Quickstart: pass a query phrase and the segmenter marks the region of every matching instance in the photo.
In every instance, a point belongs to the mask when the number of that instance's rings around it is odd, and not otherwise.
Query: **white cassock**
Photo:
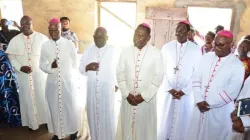
[[[116,120],[114,107],[115,99],[116,71],[117,53],[113,47],[106,45],[101,48],[96,47],[96,45],[92,45],[85,50],[81,60],[80,71],[82,74],[87,76],[87,86],[88,84],[87,93],[87,113],[90,130],[91,140],[115,140],[116,126]],[[99,71],[90,71],[86,72],[85,70],[87,65],[94,62],[99,63]]]
[[[79,75],[78,76],[77,57],[77,53],[74,44],[70,41],[61,37],[60,39],[56,41],[50,40],[43,45],[41,53],[40,63],[40,67],[44,72],[48,74],[47,78],[46,87],[46,99],[48,107],[48,129],[50,133],[57,135],[59,139],[63,138],[67,135],[72,134],[80,130],[81,111],[82,111],[80,106],[77,102],[78,95],[77,94],[76,87],[74,83]],[[57,59],[58,68],[50,68],[55,59]]]
[[[194,70],[198,67],[202,54],[199,46],[198,46],[192,42],[188,41],[185,43],[181,44],[175,40],[163,46],[162,50],[162,54],[164,59],[165,69],[163,86],[163,93],[159,91],[158,98],[158,102],[163,102],[161,106],[157,106],[161,109],[158,113],[159,117],[158,122],[158,140],[167,140],[165,139],[174,140],[183,140],[186,132],[188,123],[193,107],[194,101],[193,103],[192,83],[192,79],[194,74]],[[186,94],[179,99],[173,99],[173,96],[167,91],[174,89],[177,91],[181,90]],[[177,66],[178,70],[174,70]]]
[[[159,87],[162,83],[164,73],[164,69],[162,56],[160,50],[150,45],[147,45],[140,50],[136,47],[132,47],[126,48],[122,51],[118,65],[117,70],[117,78],[118,84],[122,94],[121,115],[121,125],[122,131],[120,135],[123,138],[116,138],[119,140],[157,140],[157,125],[156,102],[156,94]],[[129,94],[130,93],[134,95],[141,94],[141,95],[145,101],[137,106],[131,106],[126,99]]]
[[[6,51],[16,72],[19,88],[19,93],[20,105],[22,124],[23,126],[27,126],[34,130],[38,129],[40,124],[44,124],[47,123],[46,109],[45,100],[45,90],[46,74],[40,70],[39,66],[39,62],[42,45],[47,41],[48,41],[48,37],[38,32],[35,32],[29,36],[25,36],[24,34],[20,34],[14,37],[10,42],[8,47]],[[23,66],[30,66],[32,69],[32,73],[28,74],[21,72],[20,69]]]
[[[242,116],[244,117],[240,117],[242,121],[243,125],[245,129],[245,133],[240,133],[233,131],[231,135],[231,138],[228,140],[249,140],[250,138],[250,117],[248,116]],[[248,77],[245,82],[243,87],[238,98],[236,99],[239,100],[247,98],[250,98],[250,77]]]
[[[185,140],[227,140],[232,128],[231,113],[234,109],[234,101],[238,95],[242,86],[244,78],[244,73],[245,69],[242,63],[234,54],[230,54],[227,56],[219,58],[214,52],[210,52],[203,56],[196,74],[193,82],[193,86],[195,101],[195,105],[189,125],[187,133]],[[210,110],[204,113],[201,113],[196,104],[205,100],[210,106]]]

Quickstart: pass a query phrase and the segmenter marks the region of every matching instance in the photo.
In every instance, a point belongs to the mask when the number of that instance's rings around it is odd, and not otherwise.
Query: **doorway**
[[[131,46],[133,46],[133,36],[136,24],[136,3],[134,2],[106,2],[100,1],[102,2],[98,2],[98,26],[102,26],[102,27],[106,28],[109,37],[108,44],[109,44],[120,49],[124,47]]]

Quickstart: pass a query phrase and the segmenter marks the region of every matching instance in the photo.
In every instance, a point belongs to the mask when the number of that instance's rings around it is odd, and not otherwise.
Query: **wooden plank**
[[[236,15],[235,10],[236,12],[235,8],[232,8],[232,12],[231,23],[230,29],[233,33],[234,29],[235,25],[234,27],[235,24],[235,17]]]
[[[171,8],[155,7],[146,7],[146,18],[149,19],[157,19],[174,20],[185,20],[187,16],[187,8]]]
[[[168,32],[169,26],[169,24],[168,26],[169,22],[165,20],[153,20],[154,22],[154,34],[155,44],[154,46],[158,48],[162,48],[163,45],[167,43],[166,41],[166,37]]]

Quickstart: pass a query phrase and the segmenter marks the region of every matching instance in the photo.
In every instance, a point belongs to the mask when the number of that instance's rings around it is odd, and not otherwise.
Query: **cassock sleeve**
[[[161,54],[160,52],[157,56],[155,69],[155,73],[152,81],[151,82],[150,86],[146,90],[141,92],[141,95],[146,102],[148,102],[154,97],[158,90],[160,85],[162,84],[164,73],[164,68],[163,59]]]
[[[52,66],[53,61],[52,63],[49,63],[48,59],[46,58],[48,58],[46,54],[46,47],[48,46],[43,45],[42,48],[40,57],[40,61],[39,66],[42,71],[49,74],[52,74],[56,72],[56,69],[52,69],[51,64]]]
[[[239,65],[234,65],[231,69],[232,73],[230,77],[226,88],[223,90],[219,92],[214,96],[208,96],[207,98],[207,102],[210,106],[210,108],[217,108],[234,101],[237,97],[241,89],[243,81],[244,81],[244,74],[245,70],[243,64]],[[221,80],[223,80],[222,78]]]
[[[15,70],[16,71],[20,73],[24,73],[21,71],[20,70],[22,66],[18,61],[15,55],[13,55],[9,54],[8,56],[11,62],[11,63]]]
[[[121,53],[119,60],[119,62],[116,69],[116,74],[117,78],[118,86],[121,92],[123,100],[124,98],[125,100],[128,96],[130,92],[127,86],[127,82],[125,76],[125,68],[126,70],[125,66],[126,68],[125,62],[124,53]]]
[[[11,40],[7,48],[6,53],[7,53],[13,67],[14,67],[15,71],[16,71],[20,73],[24,73],[20,71],[20,70],[22,66],[18,61],[18,58],[17,60],[15,53],[16,55],[15,44],[15,40],[13,40],[15,39]]]
[[[196,104],[200,102],[204,101],[204,99],[203,95],[201,91],[202,79],[202,64],[203,62],[202,59],[198,65],[198,67],[195,67],[193,78],[194,77],[192,80],[192,83],[194,98]]]
[[[190,95],[192,92],[192,86],[193,80],[195,73],[197,73],[196,71],[198,70],[199,64],[201,60],[202,54],[200,50],[201,49],[197,49],[197,54],[196,52],[193,61],[194,59],[195,63],[193,68],[193,72],[192,75],[187,84],[188,85],[181,90],[186,94],[184,95]]]

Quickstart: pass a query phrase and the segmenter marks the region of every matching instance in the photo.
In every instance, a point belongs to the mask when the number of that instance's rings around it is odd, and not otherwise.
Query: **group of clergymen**
[[[10,40],[6,52],[17,75],[22,125],[34,130],[38,129],[40,124],[47,124],[49,132],[54,134],[53,140],[58,140],[70,135],[71,140],[75,140],[81,125],[81,113],[83,109],[79,105],[77,99],[79,93],[75,81],[79,77],[78,73],[87,77],[87,112],[91,140],[194,140],[243,140],[250,124],[250,116],[237,117],[235,109],[235,101],[250,97],[247,93],[250,89],[249,68],[249,59],[250,41],[247,36],[239,42],[237,57],[233,52],[233,34],[226,30],[221,30],[214,36],[209,32],[205,38],[206,44],[201,48],[195,42],[188,40],[191,30],[191,24],[187,21],[182,21],[177,24],[175,32],[177,39],[166,44],[161,50],[149,44],[151,29],[147,23],[139,24],[135,31],[133,41],[135,46],[129,46],[123,49],[121,53],[117,53],[116,49],[107,44],[108,37],[106,28],[98,27],[93,34],[94,43],[84,51],[81,61],[78,61],[77,50],[77,38],[74,33],[67,28],[61,33],[62,26],[68,26],[70,20],[64,17],[60,20],[56,18],[50,19],[48,28],[50,39],[44,35],[33,30],[32,18],[25,16],[20,20],[22,32]],[[119,120],[116,116],[114,107],[115,95],[118,90],[123,94]],[[207,53],[202,56],[203,50]]]

